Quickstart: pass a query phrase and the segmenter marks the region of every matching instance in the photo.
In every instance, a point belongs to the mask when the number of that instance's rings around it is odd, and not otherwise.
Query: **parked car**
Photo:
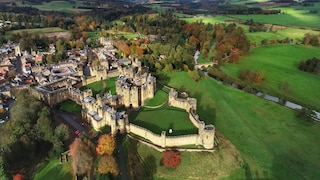
[[[83,133],[79,130],[76,130],[75,133],[76,135],[81,136],[82,134]]]

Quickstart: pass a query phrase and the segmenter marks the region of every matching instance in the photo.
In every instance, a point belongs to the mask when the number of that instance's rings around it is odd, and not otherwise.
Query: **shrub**
[[[181,157],[179,151],[175,150],[167,150],[163,152],[163,155],[161,160],[164,166],[168,167],[172,167],[175,168],[179,166],[181,161]]]
[[[296,110],[296,115],[300,120],[308,122],[312,122],[316,116],[315,112],[312,110],[307,108],[304,108]]]

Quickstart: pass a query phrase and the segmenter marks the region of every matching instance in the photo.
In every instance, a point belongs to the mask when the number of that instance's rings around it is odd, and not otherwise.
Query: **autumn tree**
[[[100,159],[98,163],[98,169],[97,169],[100,174],[105,174],[109,173],[115,176],[117,176],[119,173],[118,166],[116,161],[114,157],[110,155],[106,154],[100,158]]]
[[[115,140],[113,136],[112,138],[112,136],[108,134],[105,134],[101,136],[100,137],[98,141],[98,144],[96,148],[96,152],[100,155],[105,155],[103,154],[112,155],[113,152],[115,148]]]
[[[179,166],[181,161],[181,157],[179,151],[175,150],[167,150],[163,152],[162,158],[161,160],[164,166],[168,167],[172,167],[175,168]]]
[[[86,174],[89,180],[90,178],[91,180],[92,175],[94,160],[95,162],[95,157],[94,144],[89,140],[85,138],[84,139],[76,138],[70,146],[70,154],[72,157],[72,165],[75,175],[82,175]]]

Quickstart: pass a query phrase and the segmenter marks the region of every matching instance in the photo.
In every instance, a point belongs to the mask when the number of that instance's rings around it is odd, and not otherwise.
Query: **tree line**
[[[11,179],[12,175],[18,173],[23,173],[27,179],[31,179],[32,175],[32,168],[39,162],[43,160],[43,158],[47,157],[51,158],[60,155],[65,149],[64,143],[69,138],[69,131],[67,126],[63,124],[59,124],[53,117],[50,108],[46,106],[41,102],[37,100],[25,90],[24,90],[18,94],[13,106],[10,110],[11,118],[4,125],[0,127],[0,135],[1,133],[0,142],[0,176],[4,179]]]

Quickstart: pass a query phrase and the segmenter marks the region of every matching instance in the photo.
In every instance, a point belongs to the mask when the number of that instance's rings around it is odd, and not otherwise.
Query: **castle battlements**
[[[214,141],[215,127],[212,125],[207,125],[199,117],[196,113],[197,105],[197,99],[188,97],[188,93],[180,93],[173,89],[169,91],[168,105],[177,107],[185,110],[189,115],[190,120],[198,130],[198,134],[194,134],[181,136],[166,136],[165,130],[159,135],[139,126],[129,123],[127,114],[123,111],[117,111],[116,108],[123,107],[137,109],[144,105],[147,100],[154,97],[156,90],[156,78],[149,73],[147,68],[141,67],[141,62],[135,60],[130,65],[124,66],[119,66],[117,72],[111,71],[112,75],[119,75],[116,81],[116,94],[114,95],[107,93],[102,96],[98,94],[94,98],[91,88],[82,91],[74,86],[81,84],[81,85],[106,79],[108,78],[108,70],[104,67],[90,67],[93,73],[91,77],[87,78],[64,77],[46,84],[34,88],[30,88],[32,93],[42,100],[53,106],[65,100],[70,99],[78,104],[82,106],[82,118],[86,120],[97,132],[102,127],[107,125],[111,127],[111,134],[131,132],[147,139],[159,146],[164,147],[171,147],[191,144],[200,145],[207,149],[212,149],[214,146]]]

